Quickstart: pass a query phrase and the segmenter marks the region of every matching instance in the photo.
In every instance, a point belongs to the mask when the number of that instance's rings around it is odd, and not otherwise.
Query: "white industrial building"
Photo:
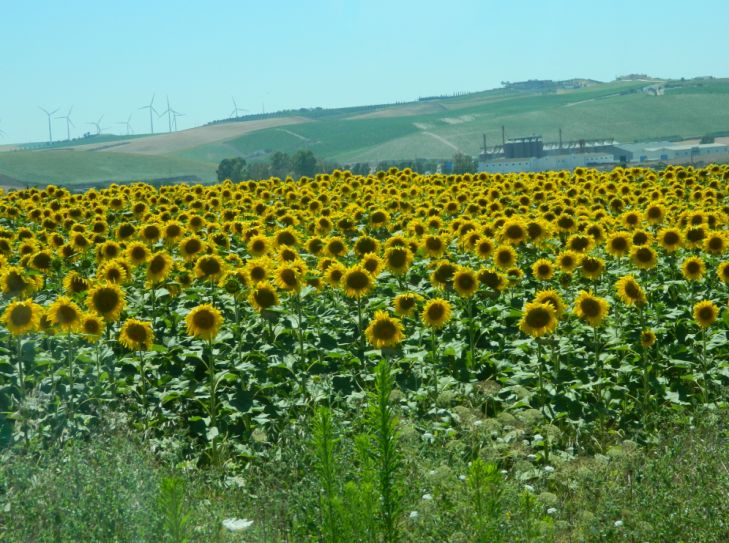
[[[562,170],[570,170],[579,167],[613,163],[615,160],[613,154],[607,153],[577,153],[573,154],[550,155],[539,157],[531,157],[500,159],[479,162],[478,171],[492,173],[508,173]]]

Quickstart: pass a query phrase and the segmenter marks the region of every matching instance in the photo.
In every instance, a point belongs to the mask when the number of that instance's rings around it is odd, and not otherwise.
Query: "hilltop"
[[[729,133],[729,79],[703,78],[688,80],[665,80],[631,76],[607,83],[581,79],[558,82],[549,81],[505,82],[501,88],[455,96],[423,97],[412,102],[331,109],[314,108],[220,120],[201,127],[172,133],[131,137],[104,136],[54,145],[52,149],[33,149],[26,146],[0,146],[0,182],[13,184],[76,183],[187,178],[193,181],[214,179],[218,161],[238,155],[252,161],[264,158],[274,151],[294,152],[300,149],[311,149],[319,158],[344,164],[418,158],[449,159],[455,152],[477,155],[486,135],[488,145],[500,144],[504,125],[507,137],[541,134],[547,142],[556,140],[561,127],[564,139],[614,138],[619,141],[676,140]]]

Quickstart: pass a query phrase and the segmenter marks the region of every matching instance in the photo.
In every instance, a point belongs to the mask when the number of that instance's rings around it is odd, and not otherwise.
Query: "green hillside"
[[[249,160],[260,160],[275,151],[293,152],[309,148],[320,158],[343,163],[422,158],[447,159],[458,150],[473,155],[479,153],[484,133],[489,146],[501,143],[502,124],[508,138],[539,134],[547,141],[556,141],[561,127],[564,141],[595,138],[613,138],[622,142],[690,138],[710,134],[729,134],[729,79],[698,79],[685,81],[666,81],[664,94],[656,96],[641,92],[654,81],[625,81],[597,84],[582,88],[541,91],[524,91],[502,88],[450,98],[436,98],[394,105],[288,111],[266,117],[283,118],[286,125],[262,129],[244,122],[256,120],[257,116],[239,119],[242,135],[231,136],[231,131],[221,130],[211,139],[210,125],[186,131],[184,147],[166,145],[176,134],[159,134],[145,144],[145,154],[123,153],[113,144],[122,137],[109,137],[110,147],[93,151],[78,147],[73,150],[31,150],[0,153],[0,183],[11,179],[26,183],[88,183],[105,181],[148,180],[188,177],[214,180],[217,163],[224,158],[242,156]],[[309,121],[288,125],[288,118]],[[230,126],[223,120],[214,126]]]
[[[217,165],[175,157],[156,156],[115,153],[53,150],[21,151],[0,153],[0,173],[16,180],[33,184],[85,184],[103,181],[116,181],[147,180],[182,177],[188,176],[192,179],[208,180],[214,178]]]

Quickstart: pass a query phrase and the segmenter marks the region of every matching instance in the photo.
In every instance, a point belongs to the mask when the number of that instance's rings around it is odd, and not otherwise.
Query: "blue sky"
[[[592,2],[565,0],[476,1],[456,0],[445,2],[382,0],[235,1],[129,0],[125,2],[49,1],[23,2],[0,0],[0,131],[0,144],[47,139],[47,122],[38,105],[64,113],[73,104],[73,137],[94,128],[86,123],[104,115],[103,126],[120,133],[129,114],[135,132],[149,132],[149,114],[139,110],[156,93],[155,104],[161,111],[167,94],[173,108],[187,115],[178,120],[181,129],[229,116],[234,95],[240,107],[255,112],[314,106],[330,107],[412,100],[420,96],[497,88],[502,81],[580,77],[609,80],[620,74],[638,72],[664,77],[729,76],[729,41],[724,37],[729,5],[725,0]],[[54,137],[66,137],[65,121],[54,120]],[[155,129],[167,128],[166,120],[158,119]]]

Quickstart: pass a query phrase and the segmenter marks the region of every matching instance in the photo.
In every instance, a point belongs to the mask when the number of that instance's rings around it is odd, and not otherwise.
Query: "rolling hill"
[[[591,84],[581,88],[557,88],[546,91],[505,88],[452,97],[426,99],[402,104],[331,109],[304,110],[214,122],[205,126],[169,134],[128,138],[118,137],[64,147],[60,144],[51,150],[0,150],[0,182],[10,179],[25,183],[82,183],[179,178],[194,180],[213,180],[217,163],[224,158],[242,156],[250,161],[260,159],[275,151],[293,152],[309,148],[316,156],[344,164],[385,160],[424,158],[448,158],[458,151],[474,155],[480,150],[484,133],[490,146],[501,142],[501,126],[505,127],[507,137],[541,134],[548,141],[555,141],[560,127],[565,140],[611,137],[623,142],[660,139],[686,139],[704,135],[729,133],[729,79],[697,79],[684,81],[621,81]],[[656,96],[642,91],[655,82],[665,86],[665,92]]]

